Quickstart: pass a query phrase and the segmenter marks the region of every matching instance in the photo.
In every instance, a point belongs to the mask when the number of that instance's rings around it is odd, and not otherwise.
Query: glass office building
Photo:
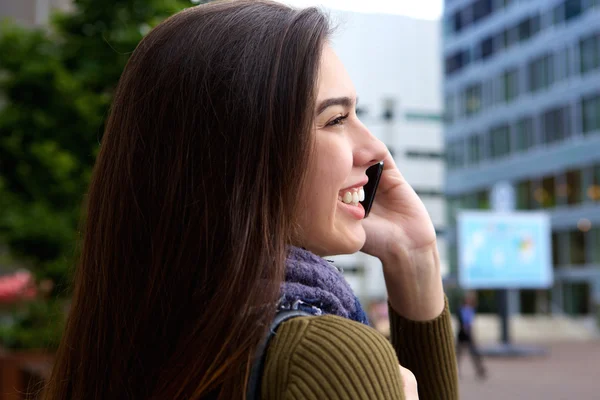
[[[575,315],[590,314],[600,303],[600,0],[446,0],[443,24],[444,89],[446,120],[444,136],[447,160],[446,191],[448,206],[448,243],[451,275],[456,276],[457,268],[456,245],[456,211],[460,209],[488,209],[490,189],[499,181],[511,182],[516,192],[518,210],[545,210],[550,214],[552,226],[552,248],[555,284],[550,290],[521,290],[515,308],[523,313],[564,312]]]

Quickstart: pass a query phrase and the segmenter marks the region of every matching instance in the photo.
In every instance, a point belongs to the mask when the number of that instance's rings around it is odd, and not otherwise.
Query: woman
[[[364,251],[382,259],[389,294],[394,346],[401,364],[416,375],[421,399],[457,398],[454,347],[441,281],[434,229],[422,203],[401,176],[385,146],[362,125],[355,114],[356,95],[347,74],[327,42],[329,30],[326,18],[316,9],[297,10],[269,1],[242,0],[212,3],[188,9],[163,22],[143,39],[130,59],[119,83],[89,190],[82,253],[76,273],[71,313],[46,393],[46,399],[161,399],[242,398],[258,344],[262,341],[278,307],[298,303],[318,316],[297,318],[284,323],[269,346],[262,381],[262,398],[305,398],[414,399],[417,391],[406,370],[399,371],[394,348],[365,323],[364,314],[340,275],[319,256]],[[365,169],[383,159],[385,163],[377,198],[369,217],[363,220],[364,210],[354,201],[365,181]]]

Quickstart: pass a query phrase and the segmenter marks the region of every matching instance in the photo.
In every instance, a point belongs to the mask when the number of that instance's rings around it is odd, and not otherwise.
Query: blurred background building
[[[9,17],[22,24],[32,26],[46,24],[51,13],[52,9],[56,9],[67,10],[71,6],[72,0],[4,0],[0,2],[0,18]]]
[[[361,119],[370,130],[389,147],[400,170],[426,205],[438,234],[440,252],[444,271],[447,267],[445,238],[446,228],[446,214],[443,193],[444,167],[443,144],[443,104],[441,92],[442,77],[441,54],[441,34],[439,21],[418,19],[399,15],[332,11],[332,16],[338,28],[333,37],[333,46],[346,67],[355,85],[359,98],[357,113]],[[336,261],[346,269],[346,276],[362,298],[385,298],[386,294],[380,262],[376,259],[360,253],[353,255],[336,257]]]
[[[444,166],[443,139],[442,135],[443,121],[441,46],[441,33],[439,20],[417,19],[399,15],[328,10],[338,28],[333,37],[333,45],[349,72],[359,95],[358,113],[369,129],[389,147],[399,168],[424,202],[433,220],[439,239],[440,254],[445,274],[448,269],[445,241],[446,225],[445,201],[443,196]],[[345,270],[345,276],[363,300],[385,299],[386,291],[379,260],[360,253],[334,258]],[[47,23],[53,9],[69,10],[72,0],[20,0],[0,2],[0,17],[9,17],[26,26],[39,26]]]
[[[447,287],[453,287],[457,273],[456,212],[461,209],[488,209],[491,186],[500,181],[512,182],[517,194],[517,205],[519,210],[547,210],[551,214],[553,230],[553,253],[556,283],[549,291],[522,290],[513,301],[513,310],[525,313],[545,312],[590,313],[600,297],[600,0],[445,0],[443,22],[389,14],[372,14],[330,10],[338,28],[333,39],[333,45],[350,73],[360,98],[358,112],[369,129],[389,146],[401,171],[423,200],[436,226]],[[346,276],[362,298],[380,298],[386,295],[379,261],[363,254],[335,257],[346,270]],[[0,17],[11,17],[25,26],[44,25],[53,8],[69,9],[71,0],[20,0],[0,2]],[[479,297],[483,311],[493,308],[495,301],[490,291],[482,291]]]
[[[526,313],[545,312],[588,314],[600,303],[600,0],[446,0],[443,21],[443,51],[446,122],[444,132],[447,156],[446,193],[448,197],[449,253],[451,277],[457,273],[456,238],[456,212],[460,209],[488,209],[491,186],[500,181],[508,181],[515,189],[518,210],[545,210],[550,214],[552,227],[552,249],[555,278],[554,288],[547,291],[521,290],[514,302],[514,311]],[[490,294],[483,291],[480,295],[483,308]]]

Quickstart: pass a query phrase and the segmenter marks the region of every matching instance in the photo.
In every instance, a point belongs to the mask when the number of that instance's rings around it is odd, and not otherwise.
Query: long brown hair
[[[303,185],[311,148],[317,77],[322,47],[329,33],[328,18],[315,8],[298,10],[270,1],[242,0],[211,3],[187,9],[162,22],[141,41],[129,60],[118,85],[89,190],[81,255],[75,274],[73,299],[67,326],[45,395],[46,400],[87,399],[196,399],[214,395],[224,399],[242,398],[253,354],[272,318],[283,277],[285,257],[297,216],[297,196]]]

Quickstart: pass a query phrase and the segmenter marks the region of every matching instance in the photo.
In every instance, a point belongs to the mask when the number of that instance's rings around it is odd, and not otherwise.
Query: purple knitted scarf
[[[330,262],[306,250],[291,246],[286,263],[286,271],[285,280],[281,288],[282,295],[279,305],[279,309],[300,309],[314,315],[331,314],[354,320],[368,325],[369,323],[364,310],[340,271]]]

